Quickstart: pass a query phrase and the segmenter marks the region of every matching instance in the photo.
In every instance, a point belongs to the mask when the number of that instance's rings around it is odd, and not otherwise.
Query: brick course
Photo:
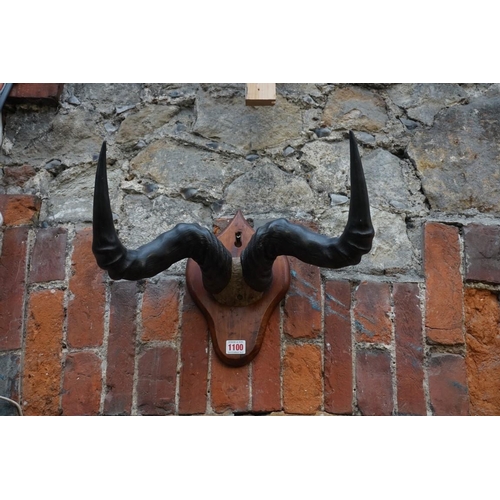
[[[23,375],[23,409],[26,415],[58,415],[62,369],[62,336],[64,317],[64,310],[63,306],[64,294],[63,290],[41,290],[32,292],[29,302]]]
[[[384,349],[376,349],[362,348],[357,350],[356,357],[356,393],[358,408],[362,415],[376,416],[385,415],[391,415],[394,409],[393,402],[393,396],[391,366],[391,360],[390,353]]]
[[[424,391],[424,371],[423,367],[424,355],[424,348],[422,326],[422,315],[420,306],[419,289],[418,285],[414,283],[395,283],[394,289],[395,327],[396,358],[397,374],[396,372],[398,413],[405,415],[426,415],[426,407]]]
[[[336,282],[328,281],[325,286],[325,313],[324,354],[324,401],[325,411],[337,414],[350,414],[352,410],[353,389],[352,378],[352,347],[350,310],[351,312],[351,286],[349,282]]]
[[[67,337],[68,345],[73,348],[94,347],[102,345],[104,329],[105,292],[105,273],[97,265],[91,250],[92,238],[92,232],[90,228],[77,231],[73,243],[74,247],[72,255],[71,272],[69,283],[70,297],[68,303],[68,314]]]
[[[298,414],[426,415],[500,415],[500,393],[498,387],[500,309],[497,288],[497,226],[468,225],[463,228],[464,259],[461,254],[461,228],[431,221],[424,226],[424,282],[405,282],[389,278],[358,281],[347,278],[322,282],[319,269],[292,259],[292,286],[289,294],[271,316],[260,353],[249,366],[234,368],[223,365],[213,352],[206,321],[185,289],[184,278],[167,274],[140,282],[111,281],[107,292],[107,274],[97,267],[91,250],[92,234],[91,227],[34,227],[40,206],[32,196],[0,195],[7,221],[0,238],[0,393],[21,402],[27,415],[172,415],[269,413]],[[0,406],[0,414],[16,414],[14,407]],[[66,276],[66,256],[71,254],[71,266]],[[105,330],[109,309],[109,333]],[[138,304],[143,305],[137,319]]]
[[[118,281],[111,284],[109,337],[108,341],[106,382],[107,390],[104,407],[104,413],[108,415],[130,415],[132,408],[132,397],[134,370],[136,330],[137,286],[135,282]]]
[[[25,281],[27,250],[28,228],[24,227],[4,229],[2,252],[0,260],[0,351],[21,348],[23,319],[23,307],[25,295]]]
[[[287,413],[298,414],[313,414],[321,409],[322,397],[322,380],[321,353],[319,347],[315,345],[303,344],[305,345],[291,345],[286,348],[284,361],[283,384],[283,389],[284,409]]]
[[[62,411],[63,415],[98,415],[99,411],[102,388],[102,371],[101,367],[102,363],[98,356],[92,352],[76,352],[67,355],[64,368],[64,378],[62,394]]]
[[[426,333],[429,341],[440,344],[460,344],[464,342],[463,327],[463,285],[460,271],[461,267],[459,233],[456,227],[438,223],[427,223],[425,227],[424,244],[424,268],[426,279]]]
[[[429,387],[431,408],[434,415],[443,416],[461,416],[468,415],[469,409],[465,362],[462,356],[454,354],[435,354],[431,356],[429,364]]]

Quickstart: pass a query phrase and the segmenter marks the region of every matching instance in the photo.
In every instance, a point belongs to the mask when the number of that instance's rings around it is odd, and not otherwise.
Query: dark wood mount
[[[187,263],[186,281],[189,292],[207,320],[215,352],[224,363],[233,366],[241,366],[250,362],[259,352],[270,316],[275,308],[286,294],[290,283],[290,274],[288,260],[285,256],[278,257],[273,266],[273,280],[270,288],[263,293],[255,292],[244,283],[241,275],[240,256],[255,232],[244,218],[241,212],[238,212],[229,225],[218,237],[233,257],[233,272],[230,284],[226,288],[224,295],[215,296],[206,291],[203,285],[200,267],[190,258]]]

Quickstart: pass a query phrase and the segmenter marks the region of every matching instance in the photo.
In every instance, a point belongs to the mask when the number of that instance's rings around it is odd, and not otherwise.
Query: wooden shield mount
[[[222,244],[232,254],[233,260],[231,281],[223,291],[216,295],[209,294],[203,285],[201,270],[197,263],[190,258],[187,263],[186,281],[189,292],[207,320],[215,352],[224,363],[233,366],[241,366],[250,362],[260,350],[269,319],[274,309],[286,294],[290,283],[290,274],[288,261],[285,256],[278,256],[273,265],[273,282],[266,292],[258,292],[250,288],[244,281],[241,273],[240,256],[255,232],[239,210],[228,226],[218,237]]]

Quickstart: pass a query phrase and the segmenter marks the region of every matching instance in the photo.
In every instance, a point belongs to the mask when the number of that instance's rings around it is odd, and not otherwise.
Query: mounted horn
[[[207,229],[197,224],[178,224],[173,229],[162,234],[152,241],[134,250],[128,250],[120,241],[114,226],[109,196],[106,163],[106,142],[103,142],[99,157],[95,181],[93,212],[93,238],[92,249],[98,265],[109,273],[112,279],[138,280],[151,277],[167,269],[173,264],[185,258],[192,258],[201,268],[204,286],[208,292],[216,294],[222,291],[231,280],[232,256],[217,238]]]
[[[371,250],[374,231],[371,220],[368,194],[360,156],[354,135],[350,130],[349,134],[350,144],[350,160],[351,198],[347,224],[341,236],[332,238],[316,233],[298,225],[293,224],[285,219],[274,220],[259,228],[255,233],[241,256],[242,271],[245,282],[252,288],[258,291],[265,291],[270,287],[273,280],[272,266],[276,258],[281,255],[292,256],[306,263],[322,267],[336,269],[359,263],[362,256]]]

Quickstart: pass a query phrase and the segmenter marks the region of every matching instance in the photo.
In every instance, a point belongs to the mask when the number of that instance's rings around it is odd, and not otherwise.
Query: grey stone
[[[81,101],[83,105],[88,105],[104,114],[113,113],[117,107],[128,106],[134,106],[139,103],[142,89],[142,84],[118,83],[111,84],[107,83],[96,83],[94,84],[89,83],[85,84],[75,84],[69,85],[68,91],[73,90],[73,95]]]
[[[412,175],[409,165],[392,154],[387,151],[380,149],[376,149],[368,154],[364,155],[362,159],[371,206],[375,206],[385,210],[390,206],[422,215],[425,213],[425,199],[420,191],[420,183],[417,177],[413,174],[415,186],[413,186],[413,193],[409,189],[409,182],[404,173],[405,168],[407,176]]]
[[[272,164],[268,163],[262,163],[247,173],[237,178],[225,191],[226,209],[229,207],[234,212],[239,209],[247,213],[265,213],[280,212],[289,214],[300,210],[307,211],[313,209],[315,197],[307,182],[301,178],[284,172]]]
[[[92,160],[93,154],[99,151],[102,141],[98,133],[95,121],[95,115],[81,107],[77,107],[57,112],[50,109],[43,109],[30,111],[18,110],[10,116],[7,123],[6,132],[13,145],[9,152],[10,158],[14,163],[22,164],[29,157],[31,165],[37,162],[47,162],[54,158],[58,158],[69,166]]]
[[[330,135],[331,134],[331,130],[329,128],[323,127],[325,128],[320,128],[314,129],[314,132],[318,138],[326,137]]]
[[[123,207],[119,215],[116,225],[121,241],[129,248],[136,248],[153,240],[162,233],[172,229],[177,223],[197,223],[205,227],[211,228],[212,223],[210,209],[200,204],[187,201],[181,198],[174,199],[161,195],[153,199],[141,194],[132,194],[124,196]]]
[[[250,154],[245,157],[246,160],[251,162],[259,159],[259,155],[257,154]]]
[[[56,177],[49,183],[48,190],[47,216],[49,220],[60,222],[92,222],[93,193],[95,178],[95,170],[96,166],[93,164],[85,166],[75,167],[66,170]],[[120,201],[120,192],[119,188],[120,184],[121,172],[115,169],[108,169],[108,181],[112,208],[115,212]]]
[[[341,194],[331,193],[329,194],[331,205],[333,206],[338,205],[342,205],[348,202],[349,202],[349,198],[346,196]]]
[[[294,139],[299,138],[302,131],[302,120],[301,111],[299,107],[278,96],[275,106],[254,107],[246,106],[244,100],[239,96],[231,98],[215,98],[206,92],[200,91],[196,100],[196,121],[193,127],[193,132],[207,138],[216,139],[246,152],[254,150],[259,150],[284,145]]]
[[[196,200],[201,201],[208,204],[222,198],[224,186],[251,166],[242,159],[227,159],[213,152],[201,150],[191,147],[182,146],[169,139],[162,139],[152,143],[138,154],[130,163],[131,171],[137,175],[150,179],[163,186],[165,195],[174,196],[181,196],[184,189],[196,189]]]
[[[413,119],[428,125],[432,124],[437,113],[444,108],[463,101],[467,94],[458,84],[401,84],[390,87],[387,91],[390,98],[397,105],[405,109],[409,117]],[[405,124],[410,130],[412,129]]]
[[[379,95],[372,91],[357,87],[351,86],[335,90],[329,97],[323,115],[323,121],[325,125],[334,129],[358,130],[372,133],[381,131],[386,125],[388,119],[385,102]]]
[[[283,156],[287,157],[291,155],[295,152],[295,149],[289,146],[287,146],[283,151]]]
[[[135,108],[135,104],[132,105],[118,106],[115,108],[116,112],[116,114],[121,114],[127,111],[131,110]]]
[[[481,97],[467,105],[452,107],[440,113],[431,129],[416,132],[408,148],[408,154],[415,163],[421,177],[423,189],[432,208],[448,212],[462,212],[470,210],[478,210],[484,212],[500,212],[500,159],[498,151],[500,140],[500,97],[490,98]]]
[[[312,188],[319,193],[326,192],[347,192],[350,158],[349,142],[346,141],[331,143],[320,141],[313,141],[303,146],[300,161],[306,170],[311,170],[310,183]]]
[[[67,101],[68,103],[73,105],[76,106],[80,105],[81,103],[79,99],[73,95],[71,95],[68,99]]]
[[[106,122],[104,125],[105,130],[109,133],[113,133],[117,131],[119,127],[115,124],[111,122]]]
[[[169,122],[169,120],[179,112],[178,106],[158,106],[148,105],[138,112],[127,116],[121,125],[117,137],[117,143],[130,147],[136,144],[145,137]]]
[[[356,272],[379,274],[420,273],[421,269],[414,254],[414,250],[407,233],[404,215],[395,214],[372,207],[371,212],[372,222],[376,233],[373,242],[372,250],[362,258],[362,262],[355,267]],[[322,215],[320,219],[320,231],[324,234],[331,236],[340,236],[347,222],[349,205],[342,205],[329,208]]]
[[[49,162],[45,164],[44,168],[48,171],[55,175],[56,175],[64,169],[64,167],[62,164],[61,160],[55,159],[54,159]]]

